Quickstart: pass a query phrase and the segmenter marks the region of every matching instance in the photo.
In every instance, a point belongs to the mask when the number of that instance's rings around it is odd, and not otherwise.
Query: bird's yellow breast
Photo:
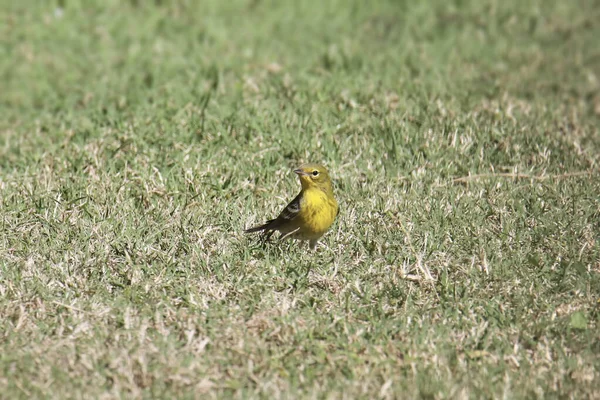
[[[299,217],[302,219],[301,228],[297,235],[298,238],[307,239],[318,239],[328,230],[333,223],[338,213],[338,203],[332,195],[328,195],[320,189],[308,189],[304,191],[301,207],[301,211]]]

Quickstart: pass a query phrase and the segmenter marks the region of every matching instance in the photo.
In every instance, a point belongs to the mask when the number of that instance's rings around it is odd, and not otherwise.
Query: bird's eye
[[[315,169],[312,173],[313,176],[318,176],[319,174],[320,173],[316,170]]]

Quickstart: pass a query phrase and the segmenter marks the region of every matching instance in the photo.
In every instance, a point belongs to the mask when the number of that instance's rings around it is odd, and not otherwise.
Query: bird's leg
[[[273,234],[275,232],[273,231],[264,231],[262,235],[261,234],[263,242],[263,243],[268,242]]]
[[[310,245],[310,249],[313,250],[314,250],[318,242],[318,240],[310,240],[309,245]]]

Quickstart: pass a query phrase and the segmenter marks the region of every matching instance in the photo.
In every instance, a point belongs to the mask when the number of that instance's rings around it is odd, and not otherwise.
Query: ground
[[[599,398],[600,376],[600,129],[600,4],[596,1],[328,1],[94,1],[3,2],[0,11],[0,222],[0,397],[7,398],[580,398]],[[276,215],[300,190],[292,168],[303,162],[325,163],[331,172],[342,212],[315,252],[293,241],[264,243],[242,230]]]

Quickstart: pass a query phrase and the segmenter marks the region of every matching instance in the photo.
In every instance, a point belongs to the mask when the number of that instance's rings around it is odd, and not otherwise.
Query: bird
[[[301,191],[281,212],[276,218],[267,221],[261,225],[246,229],[244,233],[262,232],[267,241],[275,231],[281,232],[280,240],[291,238],[303,241],[309,241],[309,245],[312,251],[316,246],[318,241],[330,228],[339,213],[339,207],[333,193],[333,185],[328,171],[324,166],[313,163],[306,163],[293,170],[299,177],[301,185]]]

